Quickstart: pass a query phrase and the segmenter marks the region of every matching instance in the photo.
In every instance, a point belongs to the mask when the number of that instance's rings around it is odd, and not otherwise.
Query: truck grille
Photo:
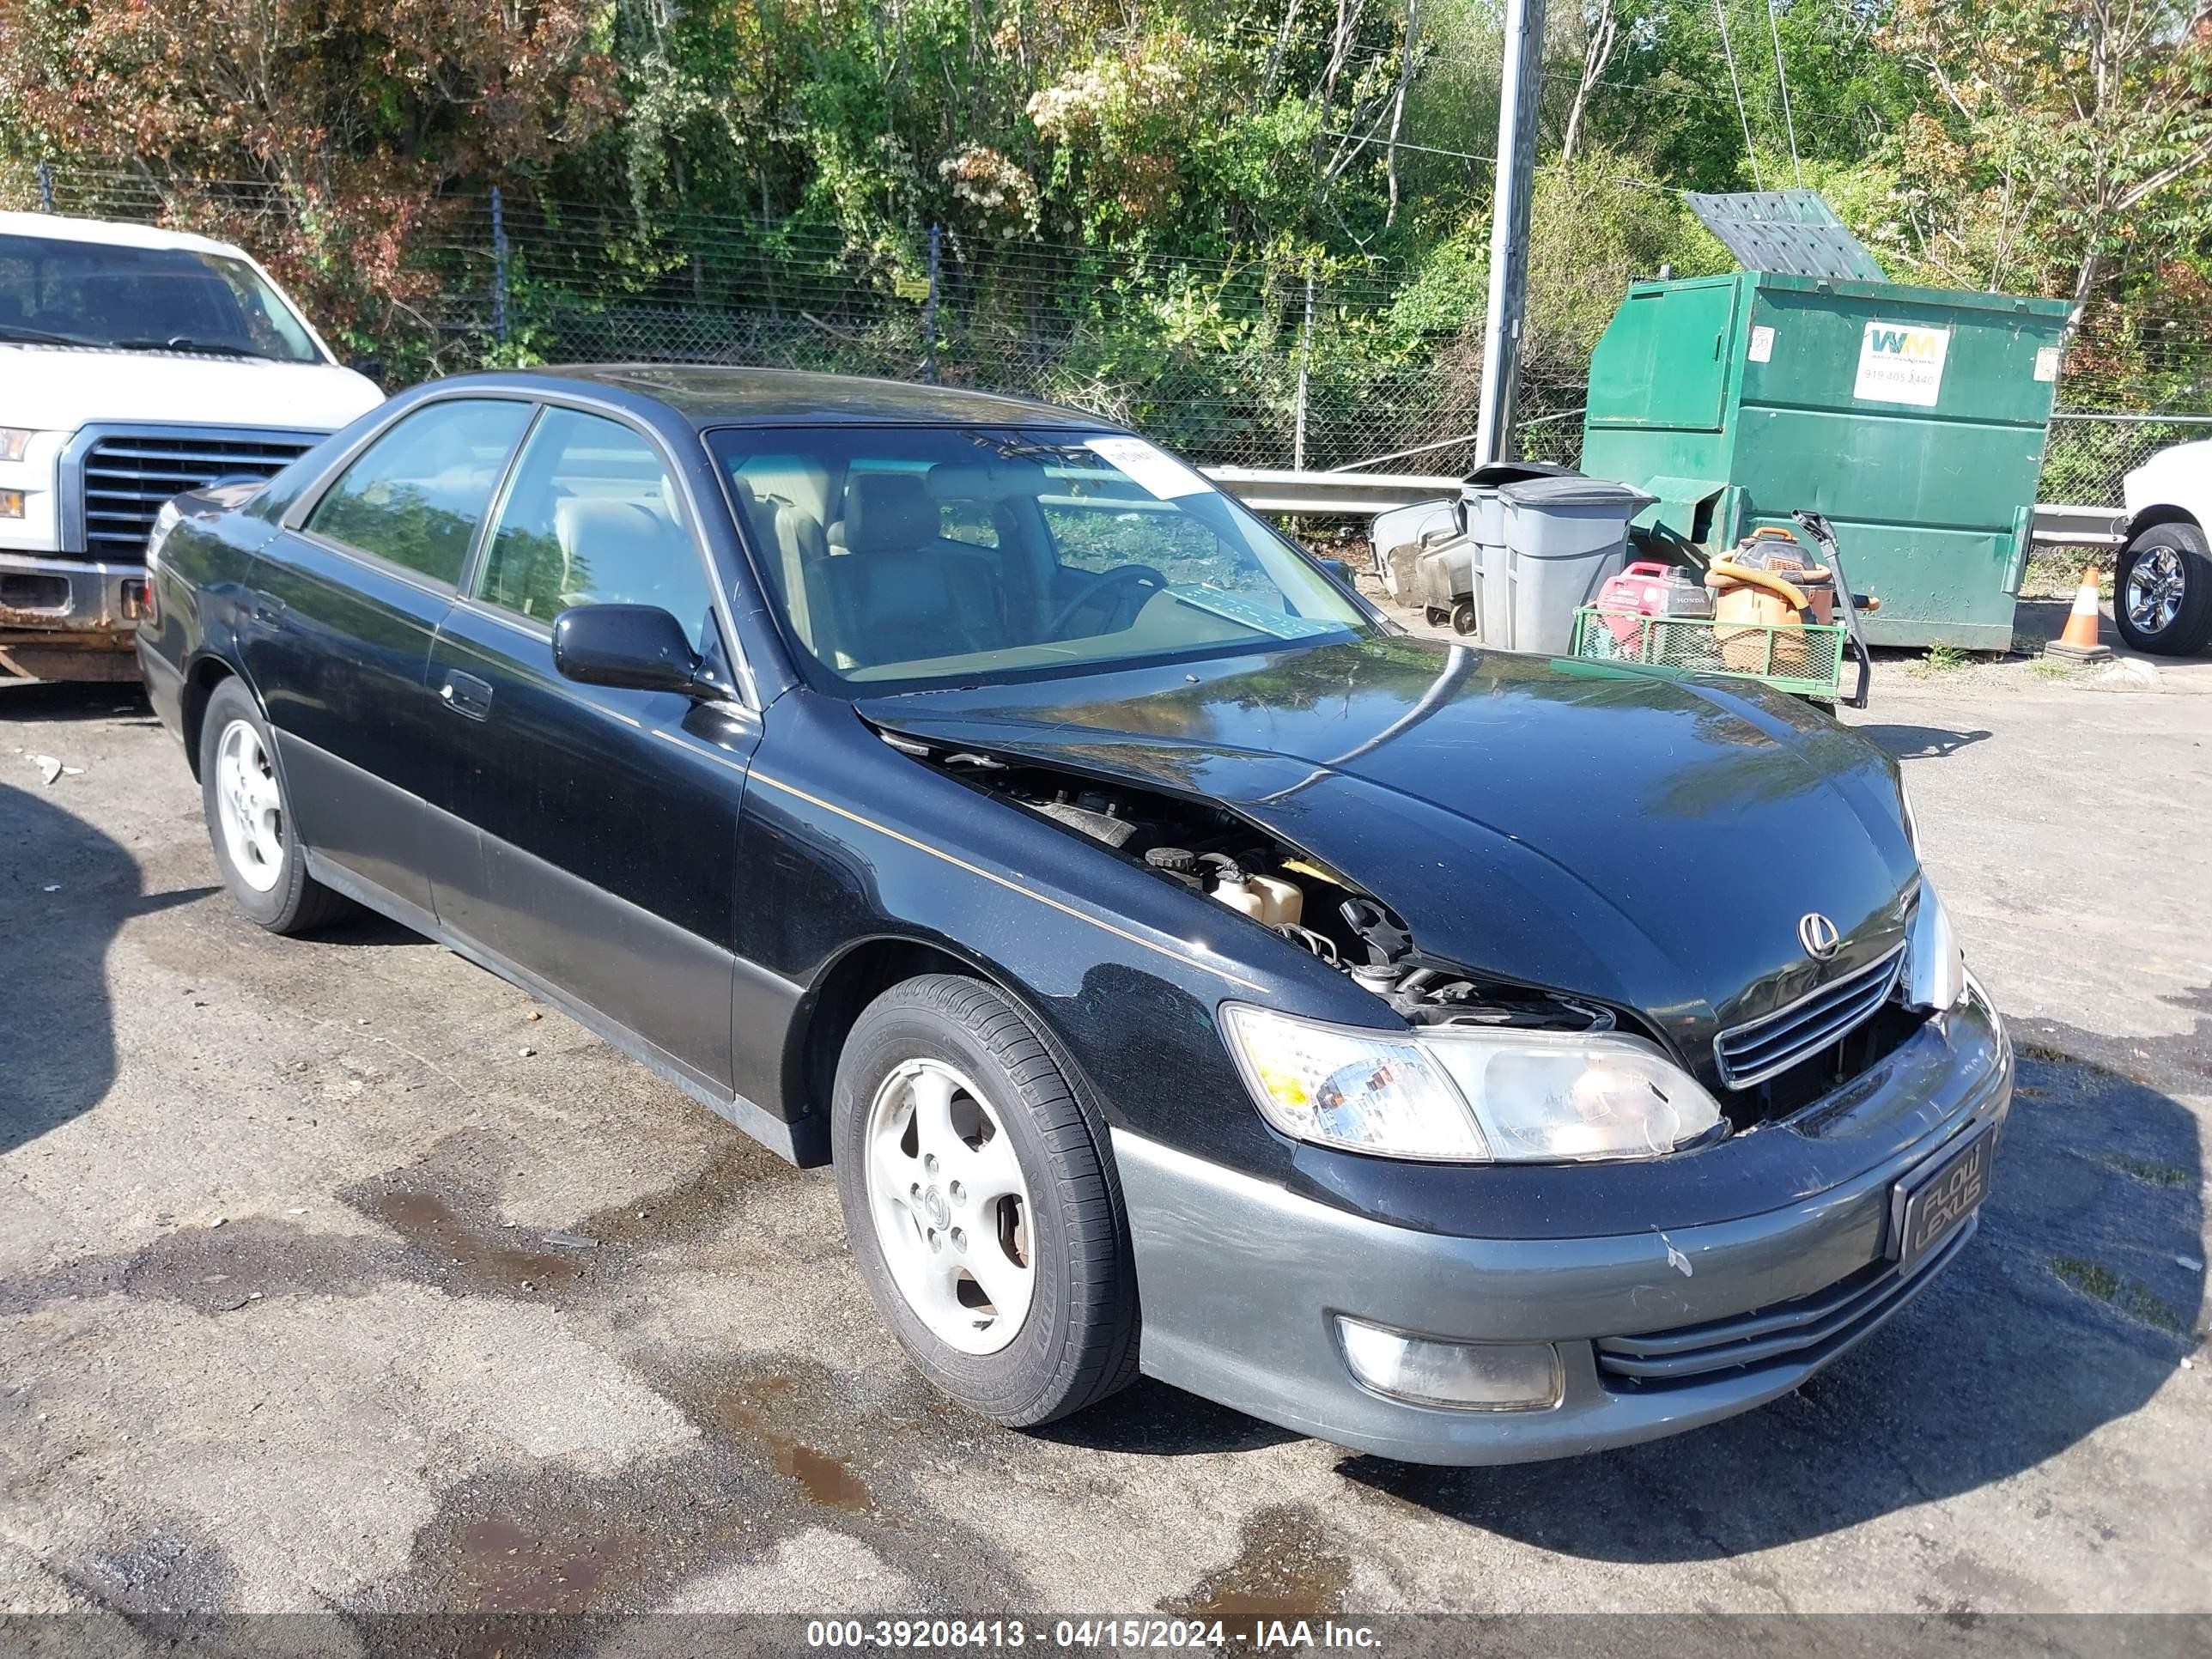
[[[312,447],[314,439],[290,434],[211,428],[191,434],[117,434],[100,437],[85,453],[81,465],[84,551],[92,559],[132,562],[142,559],[154,520],[161,506],[175,495],[227,477],[270,477]]]
[[[1595,1344],[1597,1368],[1608,1388],[1644,1391],[1694,1384],[1722,1374],[1817,1364],[1858,1340],[1920,1291],[1960,1252],[1978,1225],[1978,1218],[1971,1218],[1948,1240],[1904,1273],[1890,1261],[1875,1262],[1817,1292],[1740,1316],[1647,1335],[1600,1339]]]
[[[1716,1040],[1716,1058],[1723,1080],[1731,1088],[1746,1088],[1786,1070],[1840,1041],[1881,1007],[1893,989],[1905,958],[1901,945],[1877,962],[1837,980],[1779,1012],[1724,1031]]]

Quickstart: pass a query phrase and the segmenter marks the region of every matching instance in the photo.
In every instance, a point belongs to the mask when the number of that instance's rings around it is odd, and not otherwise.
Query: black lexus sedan
[[[1145,1372],[1297,1431],[1401,1459],[1473,1464],[1554,1456],[1686,1430],[1782,1395],[1871,1332],[1958,1255],[1974,1230],[2013,1077],[2008,1044],[1923,874],[1894,764],[1809,708],[1757,689],[1413,639],[1182,461],[1092,416],[993,396],[854,380],[715,368],[607,368],[453,378],[396,398],[264,484],[210,488],[165,509],[151,553],[158,611],[139,633],[146,684],[198,774],[222,878],[246,916],[279,934],[319,927],[354,903],[398,919],[555,1005],[789,1159],[833,1165],[860,1273],[911,1360],[944,1392],[1006,1425],[1035,1425],[1082,1408]]]

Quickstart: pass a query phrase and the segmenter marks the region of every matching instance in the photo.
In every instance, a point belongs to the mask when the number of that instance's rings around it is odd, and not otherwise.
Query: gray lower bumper
[[[124,603],[123,584],[146,580],[143,564],[100,563],[15,553],[0,553],[0,628],[13,629],[51,629],[70,632],[122,632],[136,626]]]
[[[1547,1459],[1655,1438],[1723,1419],[1788,1393],[1876,1328],[1955,1256],[1974,1220],[1887,1290],[1883,1263],[1892,1187],[1896,1179],[2008,1109],[2013,1060],[1994,1014],[1977,994],[1968,1018],[1917,1039],[1939,1046],[1904,1074],[1943,1105],[1939,1129],[1850,1182],[1784,1208],[1708,1224],[1573,1240],[1471,1239],[1413,1231],[1348,1213],[1120,1130],[1112,1140],[1131,1222],[1142,1310],[1145,1372],[1278,1425],[1358,1449],[1414,1462],[1482,1464]],[[1368,1393],[1347,1372],[1333,1331],[1338,1312],[1401,1331],[1474,1340],[1556,1342],[1565,1367],[1565,1397],[1550,1411],[1489,1413],[1426,1408]],[[1605,1374],[1599,1341],[1727,1322],[1749,1314],[1840,1297],[1839,1281],[1850,1281],[1852,1316],[1824,1323],[1825,1340],[1784,1356],[1649,1388]]]

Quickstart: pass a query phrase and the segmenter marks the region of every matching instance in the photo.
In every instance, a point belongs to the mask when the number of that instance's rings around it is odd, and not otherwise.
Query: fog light
[[[1549,1344],[1467,1343],[1406,1334],[1339,1315],[1334,1322],[1348,1369],[1363,1385],[1376,1393],[1415,1404],[1455,1409],[1499,1411],[1540,1410],[1557,1406],[1564,1395],[1563,1369],[1556,1348]]]
[[[0,489],[0,518],[21,519],[25,514],[25,493],[19,489]]]

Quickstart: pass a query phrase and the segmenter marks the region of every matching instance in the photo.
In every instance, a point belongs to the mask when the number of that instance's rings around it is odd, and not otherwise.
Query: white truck
[[[2166,655],[2185,655],[2202,650],[2212,639],[2212,440],[2178,444],[2157,453],[2124,477],[2124,515],[2118,529],[2123,550],[2115,572],[2114,621],[2126,644],[2138,651]]]
[[[199,236],[139,226],[27,213],[0,213],[0,678],[135,679],[132,632],[149,600],[143,551],[156,513],[173,495],[220,480],[265,477],[383,399],[374,383],[343,366],[264,270],[238,248]]]

